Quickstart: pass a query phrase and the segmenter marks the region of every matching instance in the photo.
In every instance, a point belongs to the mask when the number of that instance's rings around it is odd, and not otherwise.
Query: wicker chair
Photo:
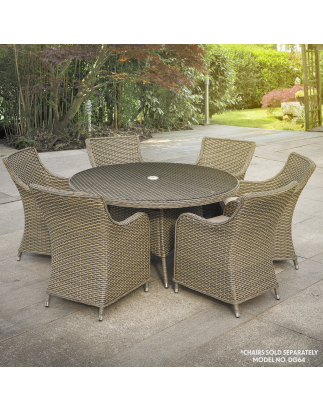
[[[233,305],[236,317],[240,317],[238,304],[274,289],[277,299],[279,299],[278,285],[273,266],[272,254],[275,226],[295,190],[298,183],[294,182],[283,188],[266,192],[246,194],[241,197],[239,203],[231,217],[220,216],[210,219],[206,219],[190,214],[182,214],[177,221],[176,226],[174,273],[175,292],[178,292],[178,284],[182,284],[187,287]]]
[[[57,190],[33,184],[29,187],[46,220],[50,234],[52,254],[51,272],[45,306],[49,306],[49,301],[51,295],[94,306],[99,308],[99,320],[102,321],[103,308],[111,304],[132,291],[145,284],[145,291],[148,291],[148,282],[150,278],[150,253],[149,220],[147,215],[143,213],[137,213],[123,222],[117,222],[113,221],[102,198],[81,193]]]
[[[238,196],[248,193],[263,191],[267,191],[283,187],[293,181],[297,181],[298,187],[291,196],[282,214],[279,219],[276,227],[274,241],[273,260],[293,260],[296,269],[298,269],[298,263],[292,239],[292,223],[293,213],[298,199],[307,182],[315,170],[316,166],[313,161],[306,157],[296,153],[291,153],[288,158],[282,170],[275,176],[270,179],[260,182],[244,181],[240,181],[240,187],[238,192]],[[224,215],[229,216],[233,213],[239,201],[232,198],[233,201],[225,202]]]
[[[218,138],[204,137],[202,141],[201,148],[198,159],[195,164],[201,166],[216,168],[228,172],[233,175],[239,180],[243,180],[251,161],[256,147],[256,143],[251,141]],[[221,214],[222,210],[219,203],[213,204],[203,206],[203,214],[204,218],[210,218],[215,216]]]
[[[51,247],[49,234],[45,220],[30,191],[29,186],[32,183],[50,187],[61,190],[70,191],[69,184],[69,179],[55,175],[45,168],[40,159],[35,148],[27,148],[7,156],[2,159],[21,196],[23,204],[25,219],[25,224],[23,237],[19,248],[17,259],[19,262],[22,252],[51,255]]]
[[[90,162],[92,167],[97,167],[97,166],[114,164],[144,162],[141,152],[139,139],[138,136],[119,136],[116,137],[89,138],[85,140],[87,150]]]

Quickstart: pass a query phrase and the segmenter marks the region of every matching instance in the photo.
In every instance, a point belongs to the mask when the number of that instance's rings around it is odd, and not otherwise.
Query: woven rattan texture
[[[94,167],[105,165],[125,163],[130,163],[143,162],[143,160],[140,148],[140,144],[138,136],[119,136],[117,137],[112,137],[90,138],[85,141],[90,162],[93,168]]]
[[[263,193],[247,194],[243,195],[235,213],[226,221],[222,223],[217,223],[189,214],[182,214],[176,224],[175,265],[174,270],[174,281],[195,290],[232,304],[238,304],[278,286],[272,262],[272,252],[275,226],[295,189],[295,182],[284,188]]]
[[[181,208],[191,206],[197,206],[216,202],[234,194],[238,190],[239,183],[235,177],[226,172],[206,167],[198,167],[193,165],[170,163],[137,163],[135,164],[119,164],[88,169],[74,175],[70,180],[70,185],[73,190],[87,192],[104,197],[108,204],[122,206],[140,208]],[[158,180],[149,180],[148,176],[158,176]]]
[[[183,213],[193,213],[202,217],[202,206],[197,207],[191,207],[179,209],[167,209],[163,210],[149,209],[137,209],[137,211],[146,212],[149,217],[150,223],[150,230],[151,252],[160,257],[166,257],[174,247],[175,231],[175,226],[177,218]],[[110,216],[117,221],[121,221],[124,216],[127,215],[127,217],[132,215],[134,209],[113,206],[109,206]]]
[[[21,196],[23,204],[25,219],[25,223],[24,232],[21,244],[18,251],[18,256],[23,252],[46,254],[51,254],[51,247],[49,234],[45,220],[30,191],[28,185],[33,183],[58,189],[70,191],[69,184],[69,179],[63,177],[57,176],[46,169],[41,162],[35,148],[28,148],[4,157],[3,161]]]
[[[256,147],[256,143],[251,141],[204,137],[202,143],[200,153],[196,165],[211,167],[226,171],[238,178],[239,180],[243,180],[248,167],[252,159]]]
[[[202,141],[200,153],[196,164],[199,165],[215,168],[226,171],[235,176],[239,180],[243,180],[248,167],[249,167],[251,161],[256,147],[256,143],[248,141],[217,138],[204,137]],[[222,214],[219,205],[215,206],[211,205],[203,205],[203,214],[204,218],[211,218],[217,215]]]
[[[32,185],[31,190],[46,219],[50,234],[52,250],[52,259],[51,272],[48,289],[48,294],[99,307],[105,307],[146,282],[150,279],[150,257],[149,220],[147,215],[143,213],[137,213],[121,223],[113,222],[103,199],[78,193],[70,193]]]
[[[292,223],[293,213],[298,199],[307,182],[315,170],[316,166],[313,161],[306,157],[296,153],[291,153],[288,158],[286,163],[282,170],[277,175],[270,179],[262,182],[240,181],[240,187],[237,195],[241,196],[246,193],[265,191],[281,188],[294,181],[298,182],[298,187],[296,191],[292,193],[286,206],[278,221],[275,232],[273,256],[273,260],[293,260],[297,258],[293,244],[292,237]],[[224,214],[228,216],[233,213],[237,203],[235,200],[234,204],[228,203],[225,208]]]

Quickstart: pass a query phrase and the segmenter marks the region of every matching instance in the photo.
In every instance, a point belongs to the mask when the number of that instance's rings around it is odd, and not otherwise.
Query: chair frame
[[[109,137],[89,138],[85,140],[85,142],[90,163],[92,167],[98,167],[96,166],[115,164],[137,162],[144,162],[141,151],[140,146],[140,141],[138,136],[119,136],[115,137]],[[129,161],[127,154],[123,159],[128,161],[120,161],[120,155],[113,153],[109,152],[109,157],[104,157],[104,152],[101,159],[96,155],[94,147],[95,144],[113,143],[114,142],[121,143],[126,153],[129,146],[129,141],[135,148],[134,157],[137,161]]]
[[[200,152],[195,165],[204,166],[221,169],[221,170],[226,171],[233,175],[239,180],[243,180],[247,170],[251,162],[256,147],[256,143],[251,141],[230,139],[224,138],[204,137],[202,140]],[[219,203],[203,206],[203,218],[211,218],[222,213],[222,209]],[[231,151],[235,160],[234,162],[228,162],[228,155]],[[222,150],[218,151],[216,146],[220,146]]]
[[[31,147],[16,152],[2,158],[5,165],[20,194],[22,200],[25,220],[23,237],[18,250],[17,260],[20,260],[22,253],[31,253],[51,255],[51,247],[49,234],[45,220],[40,209],[35,201],[33,196],[30,191],[29,184],[32,182],[62,190],[70,191],[69,183],[69,179],[55,174],[49,171],[42,163],[35,148]]]
[[[310,159],[297,153],[290,153],[284,167],[276,175],[269,179],[262,181],[240,181],[240,186],[236,196],[238,197],[246,193],[262,192],[280,188],[295,180],[297,181],[298,187],[291,196],[289,201],[276,226],[273,254],[273,260],[281,261],[282,260],[293,260],[296,271],[299,267],[297,258],[292,239],[292,220],[295,207],[299,197],[303,189],[316,168],[315,163]],[[223,214],[230,217],[239,203],[239,198],[235,201],[229,202],[225,206]],[[304,172],[299,173],[299,169]]]
[[[280,189],[270,191],[244,194],[241,198],[233,214],[226,220],[222,222],[211,221],[188,213],[181,215],[177,221],[176,228],[174,267],[175,294],[177,293],[179,284],[233,305],[236,317],[240,317],[239,304],[273,289],[278,300],[279,298],[279,286],[275,274],[272,258],[272,254],[275,226],[290,197],[297,187],[297,183],[293,182]]]
[[[99,321],[102,321],[103,309],[144,284],[147,292],[150,279],[150,225],[148,216],[144,213],[139,212],[122,222],[117,222],[112,219],[103,198],[78,192],[68,192],[32,184],[30,188],[33,195],[46,220],[50,235],[52,251],[52,258],[51,271],[45,304],[48,308],[51,295],[89,305],[99,307]]]

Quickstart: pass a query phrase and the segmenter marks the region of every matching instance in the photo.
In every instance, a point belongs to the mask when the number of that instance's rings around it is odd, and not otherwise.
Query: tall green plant
[[[256,108],[261,106],[261,102],[262,96],[274,89],[289,88],[294,85],[296,77],[302,78],[302,65],[301,54],[298,52],[289,52],[279,51],[269,48],[265,48],[254,45],[226,45],[235,71],[235,79],[236,95],[237,99],[236,108],[240,109],[247,108]]]
[[[205,45],[206,56],[209,72],[209,113],[212,117],[213,114],[219,114],[225,111],[233,108],[236,102],[235,82],[235,75],[233,63],[226,47],[221,45]],[[205,113],[205,76],[200,76],[198,83],[198,91],[201,97],[198,107],[201,113]]]

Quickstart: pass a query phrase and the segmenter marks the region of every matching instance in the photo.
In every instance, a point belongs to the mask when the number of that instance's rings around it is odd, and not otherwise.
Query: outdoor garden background
[[[303,85],[302,56],[297,45],[258,44],[158,45],[147,44],[129,45],[34,45],[0,45],[0,137],[3,143],[16,148],[35,146],[38,151],[45,151],[84,148],[84,140],[89,136],[136,133],[143,139],[149,137],[152,131],[175,130],[191,128],[192,124],[204,124],[204,102],[206,74],[210,76],[210,123],[288,130],[304,130],[304,119],[283,115],[281,102],[296,101],[295,92],[302,93]],[[320,53],[321,74],[323,72],[323,53]]]

